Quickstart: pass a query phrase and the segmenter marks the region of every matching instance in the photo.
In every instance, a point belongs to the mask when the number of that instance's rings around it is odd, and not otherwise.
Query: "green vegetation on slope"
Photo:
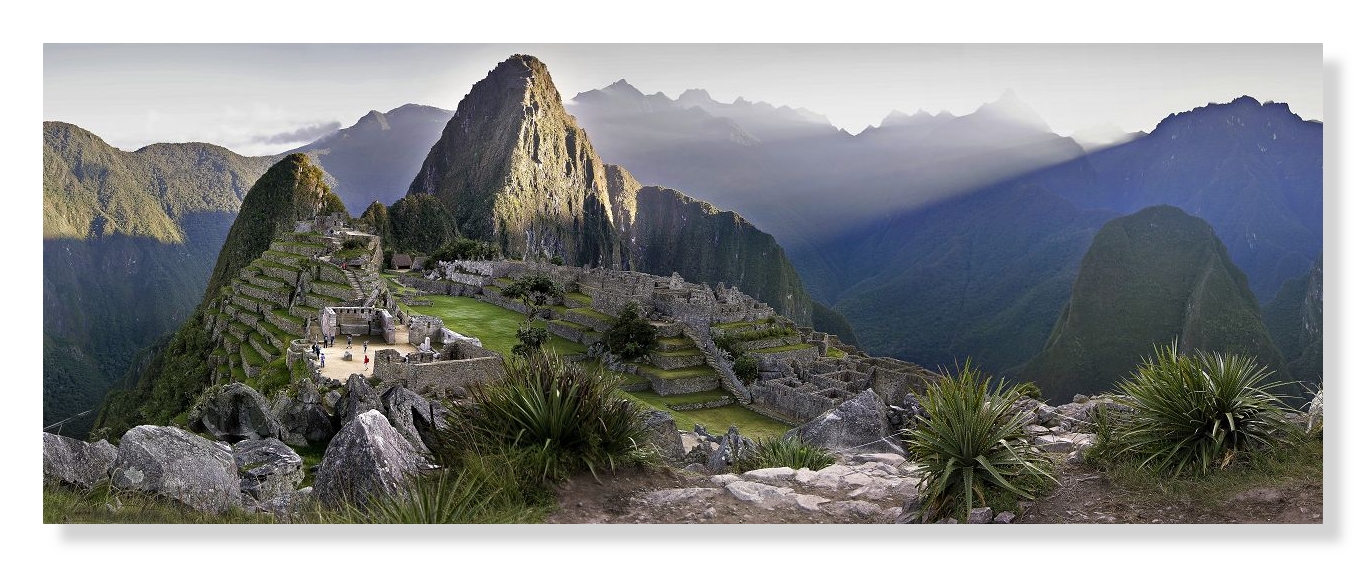
[[[1262,311],[1267,330],[1285,359],[1292,379],[1310,388],[1323,382],[1323,291],[1322,258],[1320,257],[1310,271],[1302,276],[1287,281],[1276,295],[1274,299],[1263,306]]]
[[[519,343],[516,332],[525,319],[523,314],[469,297],[434,295],[420,297],[424,301],[430,301],[430,305],[403,306],[405,310],[411,313],[440,317],[448,328],[462,335],[479,338],[484,346],[507,357],[512,355],[512,350]],[[545,346],[562,355],[586,352],[586,347],[552,334]],[[546,322],[537,320],[532,324],[543,329]]]
[[[291,154],[267,170],[243,199],[241,209],[220,251],[205,294],[206,300],[217,295],[219,288],[235,277],[240,269],[262,255],[276,236],[292,231],[296,221],[333,213],[347,213],[340,200],[324,182],[324,172],[302,154]]]
[[[1261,321],[1259,309],[1242,273],[1231,263],[1225,249],[1208,224],[1171,206],[1152,207],[1108,223],[1098,232],[1084,258],[1069,301],[1064,308],[1043,351],[1024,368],[1018,379],[1037,383],[1047,397],[1057,400],[1079,393],[1094,393],[1108,390],[1128,373],[1156,345],[1178,340],[1182,352],[1195,349],[1250,355],[1285,377],[1284,364]]]

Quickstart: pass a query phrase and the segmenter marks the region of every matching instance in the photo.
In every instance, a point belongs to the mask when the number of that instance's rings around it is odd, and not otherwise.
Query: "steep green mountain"
[[[1177,340],[1181,351],[1200,350],[1253,355],[1283,379],[1286,375],[1285,364],[1261,320],[1261,313],[1246,280],[1208,223],[1172,206],[1155,206],[1106,223],[1096,235],[1082,261],[1072,292],[1041,352],[1020,371],[1019,380],[1035,382],[1053,400],[1064,400],[1077,393],[1094,393],[1109,390],[1157,346]]]
[[[350,127],[342,129],[289,152],[307,154],[333,177],[333,189],[350,211],[362,211],[372,202],[391,203],[403,196],[427,152],[438,139],[453,113],[449,110],[414,104],[406,104],[386,112],[372,110]]]
[[[292,312],[293,305],[272,304],[281,296],[289,298],[300,283],[301,263],[308,264],[310,274],[325,270],[323,263],[300,252],[325,250],[325,245],[309,242],[278,244],[280,239],[293,234],[296,221],[345,210],[340,200],[322,180],[326,174],[302,154],[292,154],[269,168],[246,195],[219,253],[204,299],[176,333],[152,346],[130,377],[137,380],[126,389],[110,391],[93,426],[115,435],[130,427],[146,423],[163,424],[185,411],[202,390],[220,377],[259,378],[267,362],[280,355],[286,346],[284,327],[293,327],[294,336],[302,335],[303,312]],[[346,276],[338,273],[330,287],[345,286]],[[281,277],[293,269],[295,282]]]
[[[637,270],[666,275],[675,271],[690,281],[710,283],[727,282],[764,301],[801,324],[811,324],[811,301],[777,242],[740,217],[663,187],[643,187],[620,168],[611,168],[598,157],[586,133],[567,112],[544,64],[533,57],[515,54],[471,88],[410,186],[409,195],[430,195],[440,200],[455,218],[462,236],[497,243],[508,257],[528,259],[562,257],[567,263]]]
[[[204,144],[154,144],[131,153],[118,150],[86,130],[61,122],[44,122],[43,352],[44,366],[43,424],[47,425],[96,407],[110,385],[124,376],[138,353],[181,324],[202,297],[204,285],[243,195],[272,163],[266,158],[241,157],[219,146]],[[82,436],[93,420],[94,413],[61,426],[63,434]]]
[[[1293,379],[1308,385],[1321,384],[1323,375],[1323,261],[1321,256],[1305,275],[1287,281],[1273,299],[1262,307],[1263,319],[1275,343],[1286,359],[1288,368]]]
[[[287,156],[265,172],[243,199],[241,208],[217,256],[217,261],[207,286],[206,299],[215,296],[220,288],[237,275],[240,269],[260,256],[278,234],[292,231],[296,222],[301,219],[310,219],[319,214],[346,213],[346,209],[339,198],[324,181],[324,172],[305,155],[296,153]]]

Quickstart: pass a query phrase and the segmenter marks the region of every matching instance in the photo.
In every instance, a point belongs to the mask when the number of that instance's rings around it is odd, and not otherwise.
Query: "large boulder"
[[[345,425],[331,441],[318,468],[314,485],[314,495],[325,504],[334,506],[345,503],[361,506],[371,497],[396,494],[406,485],[413,476],[432,467],[425,457],[414,448],[389,422],[379,410],[369,410],[357,416]]]
[[[425,453],[430,453],[427,442],[436,429],[444,428],[449,410],[438,402],[429,401],[412,390],[396,385],[386,390],[380,397],[382,411],[394,428],[417,449]]]
[[[141,425],[128,430],[120,440],[112,477],[112,485],[117,489],[136,490],[159,494],[175,499],[201,511],[218,513],[240,505],[240,479],[230,446],[225,443],[208,440],[176,427]]]
[[[323,396],[314,382],[306,380],[298,383],[296,394],[292,397],[281,395],[274,407],[274,412],[282,427],[281,439],[291,444],[306,446],[315,443],[325,444],[336,432],[336,425],[323,403]]]
[[[811,421],[785,433],[784,439],[797,437],[808,443],[836,452],[852,454],[886,452],[905,456],[905,452],[888,421],[888,408],[873,390],[868,389],[832,409],[827,411]]]
[[[660,455],[666,462],[676,464],[683,462],[685,454],[683,442],[675,420],[669,412],[658,410],[648,410],[643,413],[643,424],[650,433],[648,442],[658,448]]]
[[[351,374],[346,382],[345,392],[335,404],[335,413],[338,426],[344,426],[353,421],[355,417],[368,411],[381,409],[379,395],[362,374]]]
[[[189,413],[189,427],[192,431],[208,433],[216,439],[231,443],[246,439],[277,438],[281,436],[282,426],[271,410],[269,402],[264,396],[245,384],[237,382],[210,388]]]
[[[45,482],[61,482],[89,488],[100,482],[109,478],[109,472],[117,457],[118,450],[107,441],[101,440],[95,443],[89,443],[76,439],[43,432],[43,474]]]
[[[260,440],[245,440],[233,445],[233,457],[241,477],[240,490],[257,502],[266,502],[284,496],[293,494],[304,477],[303,460],[295,451],[278,439],[264,439]]]

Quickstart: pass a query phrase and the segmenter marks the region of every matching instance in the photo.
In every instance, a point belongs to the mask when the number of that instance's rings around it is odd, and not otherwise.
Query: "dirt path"
[[[1061,484],[1049,494],[1028,505],[1014,523],[1148,524],[1323,523],[1323,491],[1321,482],[1304,485],[1268,486],[1242,491],[1216,506],[1162,501],[1111,484],[1101,472],[1087,466],[1059,463],[1055,473]],[[748,505],[724,494],[661,506],[642,505],[640,496],[651,491],[690,488],[716,488],[710,477],[674,469],[646,470],[630,469],[603,476],[601,485],[588,475],[573,478],[558,490],[559,509],[547,518],[547,523],[576,524],[638,523],[643,524],[695,524],[888,523],[887,517],[819,514],[789,507],[767,510]]]

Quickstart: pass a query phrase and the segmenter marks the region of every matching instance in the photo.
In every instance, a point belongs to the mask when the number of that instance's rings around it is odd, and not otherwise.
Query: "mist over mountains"
[[[1311,379],[1322,374],[1322,123],[1300,119],[1285,105],[1241,97],[1174,112],[1146,134],[1097,130],[1075,139],[1058,135],[1011,91],[968,114],[893,111],[880,124],[853,135],[813,111],[744,100],[717,102],[703,89],[646,95],[623,80],[562,102],[558,91],[518,90],[513,113],[487,110],[496,97],[481,98],[488,127],[452,120],[458,113],[414,104],[364,115],[354,124],[293,150],[311,157],[351,214],[418,195],[435,197],[454,213],[460,234],[494,240],[515,257],[545,257],[666,274],[678,270],[687,280],[736,284],[801,322],[836,331],[873,354],[894,356],[929,367],[951,367],[969,356],[993,373],[1015,376],[1044,349],[1077,283],[1084,256],[1104,224],[1154,205],[1171,205],[1209,224],[1261,308],[1266,327],[1296,379]],[[127,371],[140,351],[184,321],[200,298],[247,188],[284,155],[248,158],[209,144],[158,144],[123,153],[75,125],[48,122],[44,124],[44,398],[45,423],[86,408]]]
[[[850,136],[809,113],[746,102],[718,103],[696,90],[674,100],[662,94],[644,95],[620,81],[607,88],[580,94],[571,107],[608,157],[626,165],[642,177],[693,187],[707,199],[733,207],[779,238],[813,296],[845,314],[868,350],[933,366],[953,366],[970,356],[993,372],[1012,374],[1040,351],[1070,291],[1082,257],[1096,232],[1106,221],[1154,205],[1171,204],[1209,222],[1260,302],[1268,302],[1287,280],[1304,276],[1322,250],[1322,124],[1300,119],[1283,103],[1261,103],[1247,96],[1171,114],[1148,134],[1096,133],[1083,144],[1055,134],[1012,92],[966,115],[892,112],[880,125]]]

